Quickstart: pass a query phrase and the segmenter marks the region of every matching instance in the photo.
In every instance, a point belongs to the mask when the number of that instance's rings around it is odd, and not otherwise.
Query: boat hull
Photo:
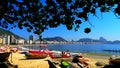
[[[25,58],[30,59],[43,59],[47,57],[49,55],[47,54],[33,54],[29,53],[24,55],[27,57]]]
[[[49,55],[43,51],[30,51],[26,54],[25,55],[27,59],[43,59],[47,57]]]
[[[61,58],[69,58],[70,56],[59,54],[55,55],[54,53],[50,53],[49,55],[52,59]]]

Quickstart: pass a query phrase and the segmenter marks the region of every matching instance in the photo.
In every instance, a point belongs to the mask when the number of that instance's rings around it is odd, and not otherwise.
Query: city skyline
[[[60,25],[59,27],[55,28],[50,28],[47,30],[46,30],[42,33],[42,37],[44,38],[48,37],[52,37],[59,36],[64,38],[69,41],[74,40],[75,40],[75,41],[80,39],[81,38],[89,38],[98,39],[100,37],[104,37],[106,39],[111,41],[116,40],[120,40],[120,26],[119,28],[120,22],[119,23],[120,19],[117,18],[113,12],[109,12],[103,13],[97,12],[97,16],[89,15],[89,22],[87,21],[88,22],[84,22],[80,25],[80,29],[79,27],[78,31],[73,30],[75,29],[71,30],[66,30],[68,29],[64,26],[66,25]],[[28,39],[30,35],[34,35],[36,39],[38,39],[38,35],[33,34],[35,33],[30,32],[30,33],[25,30],[25,28],[22,30],[21,30],[18,28],[13,28],[15,29],[10,29],[10,31],[20,36],[26,38],[24,39]],[[91,32],[89,33],[88,34],[84,33],[84,28],[87,27],[91,28]]]

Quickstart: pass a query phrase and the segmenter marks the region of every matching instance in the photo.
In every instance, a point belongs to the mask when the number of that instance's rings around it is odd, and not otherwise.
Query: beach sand
[[[50,59],[52,58],[48,57],[44,59],[26,59],[24,54],[19,54],[19,52],[15,53],[12,53],[12,55],[11,54],[9,58],[10,63],[11,63],[14,65],[18,65],[18,68],[49,68],[48,62],[44,60]],[[89,61],[91,68],[101,68],[97,66],[95,66],[95,64],[97,61],[101,61],[105,63],[108,63],[108,59],[98,58],[94,58],[89,56],[88,60],[89,58]],[[11,55],[12,56],[12,60],[11,57]],[[11,61],[12,61],[13,62],[11,62]]]
[[[48,62],[44,60],[51,59],[48,57],[44,59],[26,59],[24,54],[14,53],[12,53],[12,63],[11,61],[11,54],[9,58],[10,63],[11,63],[14,65],[18,65],[18,68],[49,68]]]

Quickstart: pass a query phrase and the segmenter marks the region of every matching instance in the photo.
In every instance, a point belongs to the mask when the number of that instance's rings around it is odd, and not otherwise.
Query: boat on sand
[[[28,51],[25,55],[27,59],[43,59],[47,57],[48,55],[48,53],[47,46],[42,44],[38,47],[40,47],[40,50],[32,50],[32,49]]]
[[[30,50],[29,52],[25,54],[26,58],[29,59],[43,59],[47,57],[49,55],[44,51],[40,51],[42,50],[38,51],[40,50]]]
[[[49,52],[49,56],[53,59],[60,58],[69,58],[70,56],[69,52],[63,52],[59,53],[55,52],[51,52],[50,54]]]

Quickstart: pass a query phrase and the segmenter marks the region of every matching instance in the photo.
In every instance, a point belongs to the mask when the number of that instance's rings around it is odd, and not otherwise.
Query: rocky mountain
[[[105,38],[101,37],[98,39],[86,38],[81,38],[81,39],[76,42],[78,42],[91,43],[108,43],[108,42]]]
[[[116,40],[109,43],[116,44],[120,44],[120,40]]]
[[[107,40],[105,38],[101,37],[98,39],[102,42],[107,42]]]
[[[21,37],[7,30],[0,28],[0,36],[5,35],[14,35],[15,38],[19,39],[20,38],[25,39]]]
[[[93,39],[89,38],[82,38],[76,42],[100,42],[100,40]]]
[[[68,41],[61,37],[51,37],[49,38],[43,38],[43,40],[50,41],[59,41],[60,43],[60,41],[64,42]]]
[[[79,42],[90,43],[90,44],[95,43],[100,43],[113,44],[120,44],[120,41],[119,40],[111,41],[106,40],[104,37],[100,37],[99,39],[85,38],[82,38],[77,41],[73,41],[75,42]],[[61,41],[66,42],[68,41],[63,38],[58,36],[59,37],[55,37],[43,38],[43,40],[50,41],[56,41],[60,42]]]
[[[110,41],[109,41],[102,37],[98,38],[100,39],[96,39],[86,38],[82,38],[76,42],[86,42],[84,43],[89,42],[92,43],[90,42],[95,43],[101,43],[114,44],[120,44],[120,40]]]

